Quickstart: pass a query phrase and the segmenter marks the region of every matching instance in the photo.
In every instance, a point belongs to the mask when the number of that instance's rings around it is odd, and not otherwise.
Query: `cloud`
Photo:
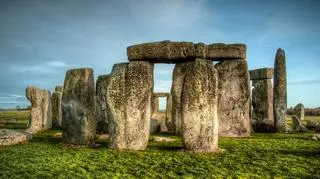
[[[305,85],[316,84],[320,84],[320,79],[314,79],[312,80],[304,80],[300,81],[288,82],[288,85]]]

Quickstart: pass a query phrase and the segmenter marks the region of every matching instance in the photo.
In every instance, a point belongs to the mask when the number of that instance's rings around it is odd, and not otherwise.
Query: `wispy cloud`
[[[314,79],[312,80],[304,80],[300,81],[288,82],[288,85],[303,85],[316,84],[320,84],[320,79]]]

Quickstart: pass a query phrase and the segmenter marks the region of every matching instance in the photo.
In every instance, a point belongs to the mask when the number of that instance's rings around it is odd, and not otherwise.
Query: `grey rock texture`
[[[159,98],[155,96],[153,96],[152,99],[152,115],[155,114],[157,114],[159,109]]]
[[[42,104],[43,118],[42,127],[44,130],[51,129],[52,127],[52,108],[51,95],[50,91],[46,90],[41,90],[42,100]]]
[[[109,147],[115,149],[144,150],[147,146],[149,138],[150,128],[151,106],[151,102],[153,86],[153,64],[145,61],[135,61],[133,62],[113,65],[112,76],[109,83],[107,93],[108,115],[110,116],[109,125],[110,140]]]
[[[219,92],[218,97],[219,105],[218,103],[219,127],[219,135],[226,137],[242,137],[249,136],[251,131],[251,107],[250,88],[250,84],[248,68],[247,61],[239,59],[232,61],[223,61],[215,65],[216,68],[219,74]]]
[[[167,103],[166,118],[167,116],[166,120],[166,124],[169,132],[170,131],[174,131],[174,125],[172,117],[172,98],[171,93],[167,99]]]
[[[55,92],[61,92],[62,94],[63,90],[63,86],[56,86],[55,88]]]
[[[278,49],[275,57],[274,72],[274,83],[273,81],[274,89],[274,115],[275,125],[277,129],[278,132],[286,132],[287,126],[286,115],[287,117],[287,88],[286,67],[286,62],[285,53],[282,49]]]
[[[271,79],[266,79],[262,80],[256,80],[252,81],[253,87],[254,87],[252,91],[252,116],[253,130],[256,132],[275,132],[274,122],[273,105],[273,88]]]
[[[108,131],[108,125],[107,102],[106,97],[107,99],[107,90],[111,76],[112,75],[101,75],[100,77],[99,75],[96,84],[96,106],[97,126],[97,132],[100,133],[107,133]]]
[[[26,96],[29,101],[30,101],[31,105],[30,120],[31,120],[27,131],[33,133],[34,133],[38,132],[42,130],[43,119],[42,102],[42,93],[40,88],[31,86],[26,88]]]
[[[191,42],[179,42],[165,41],[156,42],[146,43],[130,46],[127,49],[127,54],[130,61],[142,61],[146,60],[150,61],[154,63],[169,63],[186,62],[192,60],[196,58],[206,58],[214,60],[221,59],[225,60],[228,59],[230,60],[236,58],[246,58],[246,46],[243,44],[230,44],[230,45],[218,43],[216,44],[207,45],[203,43],[194,44]]]
[[[292,118],[292,131],[295,132],[303,132],[307,131],[307,128],[303,125],[302,120],[299,120],[301,119],[297,117],[299,116],[293,115]]]
[[[306,124],[306,127],[311,130],[315,130],[319,132],[320,132],[320,121],[318,121],[308,120]]]
[[[246,45],[244,44],[232,44],[214,43],[216,44],[212,44],[208,45],[208,52],[206,58],[220,61],[225,60],[244,59],[246,58]]]
[[[263,68],[259,69],[252,70],[248,71],[250,72],[250,79],[253,80],[257,80],[272,79],[273,77],[273,68]]]
[[[96,128],[95,103],[95,94],[94,81],[93,70],[89,68],[81,68],[79,69],[72,69],[67,71],[64,83],[62,101],[62,132],[63,142],[67,143],[83,145],[93,145],[95,140]]]
[[[32,134],[26,132],[22,132],[14,130],[8,129],[0,129],[0,146],[6,146],[18,144],[29,140],[32,139]]]
[[[32,87],[27,87],[26,92],[26,96],[29,101],[30,101],[31,105],[31,110],[30,115],[31,121],[27,131],[31,133],[36,133],[40,131],[50,129],[52,126],[52,113],[51,96],[50,92],[47,90],[41,90],[40,88],[30,86]]]
[[[301,103],[297,104],[294,108],[294,115],[296,115],[302,122],[304,119],[305,113],[304,109],[304,105]]]
[[[61,128],[62,126],[62,92],[56,91],[54,92],[53,93],[51,98],[52,104],[52,124],[53,128]]]
[[[184,80],[186,73],[186,67],[188,63],[180,63],[176,64],[173,71],[172,82],[171,94],[172,98],[172,119],[174,126],[174,130],[177,135],[181,135],[182,133],[181,111],[181,97]]]
[[[214,66],[210,60],[202,59],[196,59],[195,61],[187,64],[187,66],[185,78],[182,92],[181,103],[182,122],[183,130],[182,129],[183,136],[183,140],[184,146],[187,151],[202,152],[216,152],[218,149],[218,123],[217,104],[218,74]]]

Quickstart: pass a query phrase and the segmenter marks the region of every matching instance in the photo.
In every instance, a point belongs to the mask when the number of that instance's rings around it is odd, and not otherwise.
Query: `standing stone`
[[[286,132],[287,126],[286,115],[287,117],[287,89],[286,68],[286,62],[285,53],[282,49],[278,49],[276,54],[274,68],[274,98],[274,115],[275,125],[277,129],[278,132]]]
[[[292,131],[295,132],[303,132],[307,131],[307,129],[303,124],[302,120],[300,120],[300,118],[298,116],[294,115],[292,117]]]
[[[304,119],[305,114],[304,109],[304,105],[301,103],[297,104],[294,108],[294,115],[296,115],[299,119],[299,120],[303,121]]]
[[[51,95],[50,91],[46,90],[41,90],[42,100],[42,104],[43,118],[42,129],[47,130],[52,128],[52,108]]]
[[[182,91],[181,103],[182,121],[183,131],[182,129],[183,137],[183,142],[186,150],[198,152],[214,152],[218,150],[218,129],[217,100],[218,74],[214,66],[210,60],[202,59],[197,59],[193,62],[187,64],[186,71],[188,71],[185,76],[184,83]]]
[[[93,145],[94,143],[96,131],[95,103],[95,94],[94,81],[93,70],[88,68],[83,68],[79,69],[74,69],[67,71],[64,83],[63,91],[62,104],[62,114],[63,142],[68,143],[84,145]]]
[[[153,84],[153,64],[145,61],[134,61],[134,62],[118,64],[114,65],[107,92],[107,101],[110,118],[110,128],[109,126],[110,140],[109,147],[115,149],[144,150],[147,146],[150,130],[151,103]]]
[[[157,114],[158,113],[159,105],[159,98],[157,96],[153,96],[152,99],[152,114]]]
[[[107,104],[106,97],[107,89],[111,75],[102,75],[98,77],[96,84],[96,106],[97,124],[97,132],[102,133],[107,133],[108,131],[108,123]]]
[[[53,128],[61,128],[62,126],[62,106],[61,108],[62,102],[62,92],[56,91],[54,92],[53,93],[51,98],[52,104],[52,122]]]
[[[171,90],[172,102],[172,120],[174,124],[174,128],[175,132],[177,135],[181,135],[182,133],[181,111],[181,97],[184,80],[186,73],[186,67],[188,63],[177,63],[174,68],[173,73],[172,86]]]
[[[174,126],[172,118],[172,95],[169,95],[167,98],[167,103],[166,118],[166,125],[168,129],[168,131],[174,131]]]
[[[219,127],[219,135],[226,137],[242,137],[249,136],[251,131],[251,110],[250,87],[250,82],[247,61],[242,59],[237,60],[229,60],[223,61],[215,65],[217,70],[219,74],[219,92],[218,97],[219,105],[218,103]]]
[[[42,130],[43,119],[42,102],[42,93],[40,88],[31,86],[26,88],[26,96],[29,101],[30,101],[31,105],[30,119],[30,123],[27,131],[33,133],[34,133],[38,132]]]
[[[63,90],[63,86],[56,86],[55,88],[55,92],[61,92],[62,94]]]
[[[252,122],[253,130],[256,132],[274,132],[275,128],[274,127],[273,101],[273,91],[272,82],[271,80],[273,76],[273,69],[271,68],[262,68],[264,69],[251,70],[250,73],[250,77],[252,81],[253,88],[252,93],[252,108],[253,106],[252,115]]]

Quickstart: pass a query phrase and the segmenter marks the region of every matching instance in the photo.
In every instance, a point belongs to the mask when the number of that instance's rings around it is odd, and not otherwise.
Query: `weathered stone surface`
[[[135,61],[128,64],[118,64],[114,65],[107,92],[107,102],[109,111],[108,113],[110,117],[109,124],[110,141],[109,146],[110,148],[119,149],[144,150],[147,146],[150,130],[151,103],[153,84],[153,64],[145,61]]]
[[[53,128],[61,128],[62,126],[62,92],[60,92],[54,91],[51,98],[52,104],[52,124]]]
[[[26,91],[26,95],[27,99],[31,102],[31,110],[30,115],[31,121],[27,131],[31,133],[35,133],[43,130],[50,129],[52,126],[52,113],[51,96],[50,92],[47,90],[41,90],[40,88],[36,87],[27,87]]]
[[[56,86],[55,88],[55,92],[61,92],[62,94],[63,90],[63,86]]]
[[[9,129],[0,129],[0,146],[6,146],[18,144],[26,141],[32,139],[32,134]]]
[[[246,45],[244,44],[232,44],[214,43],[216,44],[212,44],[208,45],[208,52],[206,58],[210,59],[219,60],[225,60],[242,59],[246,59]]]
[[[52,108],[51,95],[50,91],[46,90],[41,90],[42,100],[42,105],[43,116],[42,129],[47,130],[52,128]]]
[[[153,96],[152,99],[152,115],[155,114],[157,114],[159,109],[159,98],[155,96]]]
[[[214,152],[218,150],[218,126],[217,103],[218,74],[214,66],[210,60],[202,59],[196,59],[195,61],[187,64],[186,71],[189,73],[186,73],[182,92],[181,103],[182,121],[183,131],[182,129],[183,137],[183,142],[186,150],[190,151],[201,152]]]
[[[308,120],[306,124],[306,127],[311,130],[315,130],[320,132],[320,121],[318,121]]]
[[[95,101],[95,94],[94,81],[93,70],[89,68],[82,68],[78,69],[74,69],[67,71],[64,83],[63,91],[62,104],[62,119],[63,142],[68,143],[84,145],[93,145],[94,143],[96,131]]]
[[[188,63],[180,63],[176,64],[173,71],[172,84],[171,92],[172,100],[172,119],[174,126],[174,130],[177,135],[181,135],[182,133],[181,113],[181,97],[184,80],[186,73],[186,67]]]
[[[252,112],[253,126],[253,130],[256,132],[274,132],[275,130],[274,124],[273,105],[273,92],[272,81],[269,79],[265,79],[263,80],[255,80],[252,82],[254,89],[253,87],[252,94],[252,105],[253,109]]]
[[[215,65],[216,69],[218,70],[219,76],[219,90],[218,99],[219,103],[218,107],[219,123],[219,135],[227,137],[242,137],[249,136],[251,131],[251,109],[250,88],[250,84],[248,68],[247,62],[244,60],[238,59],[240,60],[228,61],[223,61]]]
[[[31,105],[30,119],[30,123],[28,128],[28,132],[35,133],[42,130],[43,119],[42,102],[42,93],[40,88],[31,86],[26,88],[26,96],[29,101],[30,101]]]
[[[108,125],[107,102],[106,98],[107,94],[107,90],[111,76],[112,75],[101,75],[100,77],[99,75],[96,84],[96,107],[97,125],[97,132],[102,133],[107,133],[108,131]]]
[[[263,68],[259,69],[252,70],[248,71],[250,72],[250,79],[253,80],[257,80],[272,79],[273,77],[273,68]]]
[[[174,131],[174,125],[172,117],[172,97],[170,94],[169,97],[167,99],[167,103],[166,118],[166,124],[169,132],[170,131]]]
[[[293,115],[292,118],[292,130],[295,132],[302,132],[307,131],[307,128],[305,127],[300,119],[301,118],[299,118],[295,115]]]
[[[159,124],[157,119],[153,118],[151,118],[150,127],[150,133],[153,134],[159,131]]]
[[[161,122],[159,126],[160,133],[161,132],[168,132],[168,128],[165,122]]]
[[[156,63],[173,63],[190,61],[196,58],[206,58],[216,60],[225,60],[229,59],[246,58],[246,46],[243,44],[230,44],[230,45],[218,43],[216,44],[207,45],[203,43],[194,44],[191,42],[179,42],[165,41],[156,42],[146,43],[130,46],[127,49],[127,54],[130,61],[141,61],[147,60]]]
[[[274,72],[274,84],[273,82],[274,88],[274,115],[275,125],[277,129],[278,132],[286,132],[287,126],[286,118],[287,114],[287,89],[286,68],[286,62],[285,53],[282,49],[278,49],[276,55],[275,59]]]
[[[170,93],[160,92],[156,92],[158,93],[153,93],[153,96],[156,97],[169,97],[170,95]]]
[[[304,105],[301,103],[297,104],[294,108],[294,115],[296,115],[302,122],[304,119],[305,114],[304,109]]]

